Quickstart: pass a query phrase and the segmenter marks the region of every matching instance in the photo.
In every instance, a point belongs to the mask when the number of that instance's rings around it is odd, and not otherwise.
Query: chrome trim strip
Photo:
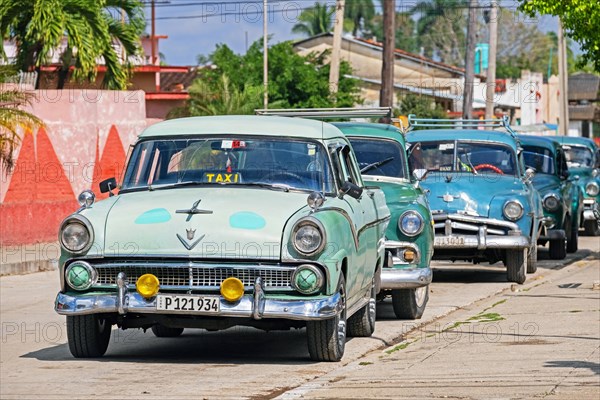
[[[444,221],[448,219],[452,220],[482,224],[496,225],[517,231],[519,228],[517,224],[513,222],[489,218],[471,216],[454,213],[450,214],[437,214],[433,216],[434,221]]]
[[[359,238],[354,224],[348,213],[343,209],[338,207],[323,207],[325,208],[321,208],[313,213],[313,215],[319,212],[328,211],[333,211],[338,212],[343,216],[345,217],[348,222],[350,226],[355,244],[356,249],[360,248],[359,247]]]
[[[391,219],[391,216],[389,216],[376,220],[364,225],[358,232],[358,233],[359,238],[361,234],[368,229],[375,226],[385,222]]]
[[[279,318],[293,320],[321,320],[333,318],[342,310],[343,300],[339,292],[331,296],[314,299],[298,300],[287,300],[264,297],[261,318]],[[251,318],[254,312],[254,295],[248,294],[243,296],[238,302],[230,303],[220,297],[220,313],[203,312],[178,311],[174,312],[156,311],[156,298],[146,300],[136,292],[131,292],[126,297],[124,312],[131,313],[158,314],[175,316],[180,315],[200,315],[216,317],[228,317]],[[73,296],[65,293],[58,293],[55,302],[55,311],[62,315],[81,315],[103,313],[117,313],[120,303],[116,294],[94,294]]]
[[[385,268],[382,269],[381,278],[381,289],[393,290],[394,289],[408,289],[417,288],[429,285],[432,281],[433,275],[433,271],[428,267],[424,268],[413,268],[407,269]]]
[[[117,297],[117,310],[120,315],[123,315],[127,313],[127,303],[128,297],[127,278],[125,273],[119,272],[117,276],[117,284],[118,288]]]

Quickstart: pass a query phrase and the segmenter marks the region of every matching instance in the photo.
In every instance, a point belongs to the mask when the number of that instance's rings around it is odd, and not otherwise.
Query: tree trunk
[[[383,48],[382,71],[380,98],[380,107],[392,107],[394,98],[394,62],[395,40],[395,0],[387,0],[383,2],[383,14],[384,36]]]
[[[476,8],[478,4],[477,0],[469,0],[469,7],[467,33],[467,40],[465,58],[465,79],[463,97],[463,114],[462,112],[463,119],[470,119],[472,114],[474,77],[474,54],[476,38]]]

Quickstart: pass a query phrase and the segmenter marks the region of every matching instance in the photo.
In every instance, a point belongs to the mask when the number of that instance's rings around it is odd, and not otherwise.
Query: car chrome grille
[[[486,234],[493,235],[507,235],[510,230],[517,230],[518,226],[512,222],[488,218],[457,214],[449,214],[441,213],[433,215],[435,234],[444,236],[457,235],[477,235],[481,228],[485,229]]]
[[[125,272],[130,286],[134,285],[137,280],[141,275],[149,273],[154,275],[159,279],[161,287],[166,289],[183,290],[191,289],[218,290],[222,281],[230,277],[238,278],[246,287],[252,287],[257,277],[262,277],[264,290],[292,290],[291,279],[295,267],[287,266],[229,266],[192,263],[167,265],[167,264],[156,265],[148,264],[118,263],[120,264],[94,264],[97,274],[96,287],[116,286],[116,277],[119,272]]]

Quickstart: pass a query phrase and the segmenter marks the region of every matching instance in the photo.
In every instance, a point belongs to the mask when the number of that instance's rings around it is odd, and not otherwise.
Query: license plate
[[[156,303],[156,309],[160,311],[170,311],[193,312],[218,313],[220,310],[220,300],[219,296],[184,295],[172,295],[162,294],[157,296]]]
[[[465,241],[463,237],[436,237],[434,240],[434,246],[457,246],[464,245]]]

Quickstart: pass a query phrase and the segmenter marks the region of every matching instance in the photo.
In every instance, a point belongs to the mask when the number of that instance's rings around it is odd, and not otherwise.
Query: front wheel
[[[551,259],[560,260],[565,258],[567,253],[566,248],[566,239],[555,239],[549,241],[549,255]]]
[[[570,235],[567,239],[567,249],[566,249],[568,253],[573,253],[577,251],[578,249],[578,228],[579,224],[576,225],[571,227]]]
[[[429,297],[429,285],[413,289],[400,289],[392,290],[392,303],[395,316],[399,319],[410,319],[412,320],[421,318],[425,310]]]
[[[536,272],[537,270],[537,262],[538,254],[537,245],[533,245],[528,252],[527,267],[527,273],[532,274]]]
[[[336,317],[325,320],[309,321],[306,322],[308,349],[311,359],[315,361],[340,361],[344,353],[346,337],[346,311],[345,281],[342,275],[338,288],[338,291],[342,297],[342,309]]]
[[[72,355],[76,358],[95,358],[103,356],[107,349],[109,343],[111,332],[111,323],[100,315],[96,314],[91,315],[71,316],[67,316],[67,334],[69,349]]]
[[[525,268],[525,256],[526,250],[519,249],[521,250],[507,250],[506,255],[507,278],[509,282],[514,282],[520,284],[524,283],[526,279]]]
[[[349,337],[371,337],[375,329],[376,315],[376,289],[375,278],[374,278],[371,285],[370,296],[368,303],[355,313],[355,314],[348,318],[347,331]]]
[[[585,234],[588,236],[600,236],[600,220],[585,220],[584,223]]]

